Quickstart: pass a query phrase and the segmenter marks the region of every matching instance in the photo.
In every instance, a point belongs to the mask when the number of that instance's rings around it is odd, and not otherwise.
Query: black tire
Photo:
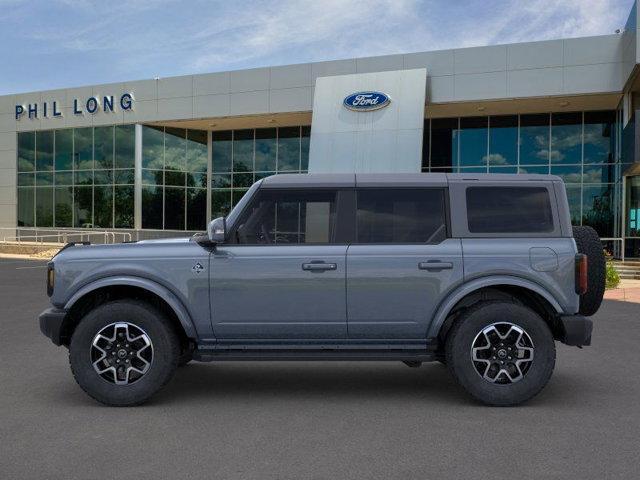
[[[573,235],[579,253],[585,254],[587,258],[588,271],[587,292],[580,296],[580,302],[579,313],[586,316],[594,315],[598,310],[602,302],[605,290],[606,276],[606,262],[601,241],[597,233],[593,228],[586,226],[573,226]]]
[[[543,319],[536,313],[523,305],[501,301],[479,303],[471,307],[459,317],[447,336],[445,348],[447,366],[458,383],[475,399],[489,406],[512,406],[520,404],[530,399],[540,392],[548,382],[555,366],[555,345],[552,333]],[[532,341],[534,349],[532,361],[524,368],[528,368],[519,380],[512,383],[499,384],[488,381],[478,371],[476,365],[485,365],[472,362],[472,347],[476,339],[484,329],[494,324],[501,324],[501,329],[506,321],[524,330]]]
[[[112,406],[131,406],[138,405],[146,401],[166,384],[173,376],[180,357],[180,345],[178,336],[170,322],[162,313],[146,303],[133,300],[117,300],[99,306],[87,314],[79,323],[72,336],[69,349],[69,359],[72,372],[79,386],[90,396],[101,403]],[[117,385],[97,373],[92,364],[92,343],[97,334],[110,325],[117,322],[126,322],[144,331],[152,343],[152,360],[145,374],[134,382],[124,385]]]

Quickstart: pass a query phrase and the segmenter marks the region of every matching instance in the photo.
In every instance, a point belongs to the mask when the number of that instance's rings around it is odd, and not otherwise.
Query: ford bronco
[[[545,175],[443,174],[334,174],[276,175],[256,182],[226,217],[213,220],[205,233],[182,239],[152,240],[113,245],[66,245],[47,266],[47,290],[53,306],[39,316],[40,330],[56,344],[68,347],[71,370],[80,387],[93,398],[108,405],[127,406],[144,402],[170,380],[177,367],[190,361],[251,360],[357,360],[398,361],[415,368],[428,361],[441,361],[470,396],[488,405],[519,405],[540,392],[551,376],[556,360],[555,341],[580,347],[591,343],[592,321],[588,318],[597,311],[603,298],[605,265],[601,241],[590,227],[572,227],[564,184],[558,177]]]

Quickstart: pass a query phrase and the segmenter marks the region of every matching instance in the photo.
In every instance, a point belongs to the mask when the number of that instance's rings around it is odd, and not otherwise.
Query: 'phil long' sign
[[[107,113],[115,111],[118,107],[123,111],[129,111],[133,109],[134,98],[132,93],[124,93],[118,99],[112,95],[108,96],[92,96],[83,101],[77,98],[72,101],[72,113],[75,115],[82,115],[86,112],[90,114],[95,114],[101,110]],[[63,117],[63,113],[57,101],[39,103],[19,104],[15,105],[15,119],[18,120],[25,117],[30,119]]]

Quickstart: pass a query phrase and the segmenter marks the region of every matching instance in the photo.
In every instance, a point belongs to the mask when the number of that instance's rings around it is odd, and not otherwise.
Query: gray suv
[[[572,227],[564,184],[556,176],[534,175],[393,174],[277,175],[256,182],[226,217],[213,220],[205,233],[182,239],[144,241],[115,245],[68,245],[48,264],[47,287],[53,307],[40,314],[40,330],[56,344],[68,347],[71,369],[79,385],[93,398],[108,405],[124,406],[143,403],[170,380],[177,367],[190,361],[245,360],[392,360],[417,368],[425,361],[441,361],[470,395],[487,405],[515,405],[532,398],[547,384],[555,364],[555,341],[580,347],[591,343],[592,322],[588,317],[596,312],[603,298],[605,262],[598,234],[588,227]]]

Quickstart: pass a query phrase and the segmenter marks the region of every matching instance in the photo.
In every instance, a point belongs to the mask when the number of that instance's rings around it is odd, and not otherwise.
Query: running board
[[[437,360],[436,353],[421,350],[412,351],[408,350],[317,350],[244,350],[226,349],[224,350],[208,351],[196,350],[193,356],[194,360],[207,362],[214,361],[409,361],[426,362]]]

